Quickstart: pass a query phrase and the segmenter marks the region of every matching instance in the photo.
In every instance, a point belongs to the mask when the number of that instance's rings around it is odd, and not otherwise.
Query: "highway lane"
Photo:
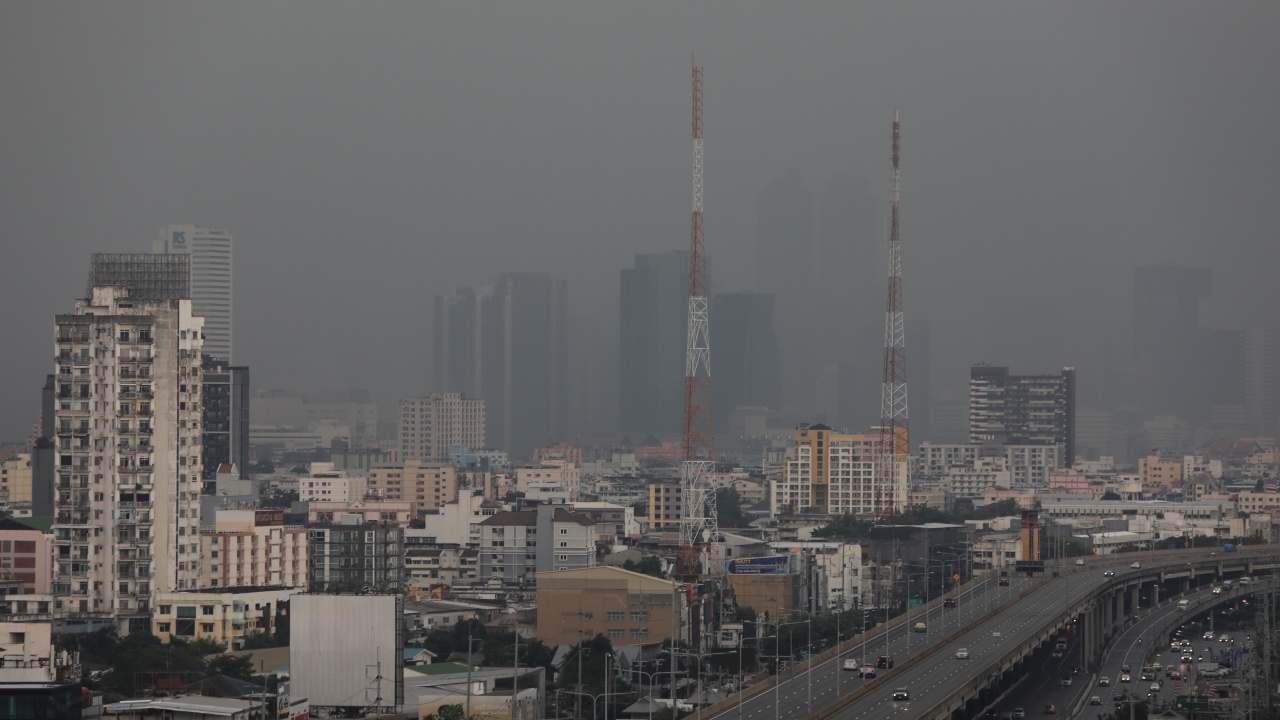
[[[957,613],[945,628],[948,633],[999,606],[1000,591],[1016,596],[1047,582],[1056,584],[1036,594],[1038,611],[1028,610],[1028,603],[1018,603],[981,628],[973,628],[960,639],[926,660],[902,666],[906,653],[906,625],[885,637],[883,632],[875,633],[865,646],[843,652],[842,658],[852,657],[873,662],[887,643],[899,666],[876,683],[873,690],[852,705],[839,711],[833,717],[911,717],[911,706],[922,712],[949,694],[966,676],[960,674],[952,653],[959,647],[970,647],[974,658],[967,665],[984,670],[1008,649],[998,646],[1002,638],[986,634],[1000,630],[1004,641],[1023,641],[1061,611],[1057,604],[1060,597],[1064,607],[1111,580],[1103,576],[1104,568],[1113,568],[1122,576],[1132,560],[1142,561],[1145,571],[1157,567],[1175,570],[1186,562],[1187,551],[1163,551],[1152,554],[1128,554],[1116,557],[1090,558],[1085,569],[1070,563],[1046,568],[1063,572],[1063,577],[1022,582],[1022,578],[1012,576],[1010,588],[1000,588],[992,576],[966,590],[957,610],[933,609],[929,616],[930,636],[945,613]],[[759,720],[802,712],[809,716],[865,683],[852,673],[841,674],[838,658],[816,663],[810,675],[800,670],[789,676],[775,690],[769,689],[739,705],[732,704],[705,718]],[[913,700],[895,704],[889,699],[894,687],[909,686]],[[1216,552],[1190,551],[1199,559],[1210,559]],[[921,646],[912,642],[911,657],[918,656]],[[862,715],[866,707],[876,707],[879,714]],[[1258,550],[1269,555],[1274,549]]]
[[[1046,705],[1053,705],[1059,713],[1066,713],[1071,704],[1078,696],[1083,684],[1088,683],[1090,676],[1086,673],[1074,673],[1073,669],[1084,666],[1082,644],[1078,631],[1059,635],[1068,641],[1068,646],[1059,658],[1054,656],[1051,643],[1027,658],[1025,679],[1010,691],[1006,697],[991,708],[1000,719],[1010,718],[1016,708],[1023,708],[1027,717],[1042,714]],[[1061,681],[1063,677],[1072,677],[1072,687],[1062,687]]]
[[[900,673],[898,666],[917,656],[932,643],[977,620],[1002,604],[1027,592],[1043,580],[1024,581],[1022,577],[1010,577],[1008,586],[1000,586],[995,575],[974,583],[960,593],[948,593],[957,598],[957,608],[945,608],[940,604],[926,612],[922,609],[914,610],[906,623],[888,632],[873,630],[867,641],[847,650],[840,655],[815,664],[809,673],[794,670],[782,672],[786,680],[777,686],[743,702],[713,715],[706,715],[707,720],[764,720],[800,710],[809,715],[871,681],[858,678],[857,673],[841,670],[843,661],[850,658],[873,665],[881,654],[894,657],[895,670],[877,670],[882,678]],[[912,633],[911,626],[920,621],[926,622],[927,633]],[[798,642],[804,630],[802,625],[790,626]]]

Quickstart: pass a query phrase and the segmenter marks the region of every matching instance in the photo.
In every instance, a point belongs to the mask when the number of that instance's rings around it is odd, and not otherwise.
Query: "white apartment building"
[[[304,502],[327,501],[348,502],[363,499],[367,485],[367,477],[359,475],[349,475],[345,470],[335,470],[332,462],[311,462],[308,475],[298,477],[298,486],[299,500]]]
[[[1010,482],[1015,486],[1032,485],[1043,486],[1048,484],[1050,473],[1062,467],[1064,462],[1064,449],[1062,445],[992,445],[970,444],[939,444],[922,442],[918,451],[917,474],[924,477],[941,477],[954,467],[974,467],[980,458],[1002,457],[1010,474]]]
[[[201,533],[202,559],[200,586],[204,588],[223,588],[268,586],[306,589],[308,585],[308,569],[309,549],[307,532],[304,527],[283,525],[283,510],[219,510],[216,515],[216,524],[213,530]]]
[[[190,295],[194,315],[204,318],[204,353],[230,362],[232,358],[233,312],[233,237],[224,230],[198,227],[193,225],[170,225],[161,229],[153,248],[155,253],[189,255],[191,272]]]
[[[480,523],[503,508],[500,504],[486,500],[480,493],[462,493],[456,501],[445,504],[434,510],[428,510],[423,514],[424,528],[419,530],[411,529],[406,531],[406,545],[414,544],[413,537],[419,537],[426,544],[455,545],[469,547],[479,547],[481,538]]]
[[[1012,474],[1006,465],[1005,459],[1001,457],[980,458],[971,466],[958,466],[950,468],[939,484],[939,489],[951,493],[957,498],[983,499],[987,488],[1000,487],[1008,488],[1012,486]]]
[[[163,295],[164,285],[180,275],[163,266],[167,260],[135,261],[160,255],[116,256],[123,266],[154,273],[152,292],[120,286],[93,286],[90,298],[76,301],[73,313],[56,316],[55,382],[56,478],[53,588],[56,614],[77,614],[115,621],[121,633],[150,629],[151,600],[153,593],[198,587],[200,571],[199,517],[201,484],[201,382],[202,318],[194,316],[190,299],[146,299],[141,294]],[[181,296],[186,290],[175,285],[172,294]]]
[[[449,460],[451,447],[485,448],[485,406],[483,400],[466,398],[462,393],[438,393],[419,398],[400,400],[399,439],[402,459],[423,461],[438,460]]]
[[[888,507],[904,507],[907,497],[908,462],[894,464],[894,477],[890,478],[877,460],[879,437],[878,433],[841,433],[821,424],[801,426],[795,431],[792,446],[784,463],[782,477],[773,483],[770,496],[772,514],[810,512],[836,515],[840,514],[873,515]]]
[[[788,541],[768,543],[773,555],[789,554],[797,557],[792,559],[792,567],[804,569],[808,576],[800,580],[807,588],[809,599],[806,607],[815,612],[847,610],[859,607],[862,595],[861,579],[862,557],[862,547],[860,543],[847,543],[836,541]]]

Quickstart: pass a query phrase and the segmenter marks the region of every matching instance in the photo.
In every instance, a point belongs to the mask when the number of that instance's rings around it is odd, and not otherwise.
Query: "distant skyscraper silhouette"
[[[787,411],[808,417],[814,405],[814,375],[816,371],[817,351],[812,340],[822,326],[816,316],[821,300],[815,289],[814,216],[815,193],[804,184],[799,170],[790,170],[773,180],[757,194],[757,279],[755,291],[774,294],[778,318],[778,334],[782,374],[782,395],[788,406]]]
[[[714,296],[711,315],[714,319],[712,326],[712,345],[717,352],[716,383],[713,389],[715,425],[728,431],[732,429],[731,419],[735,411],[744,408],[764,408],[777,413],[781,398],[778,338],[774,326],[774,296],[766,293],[721,293]]]
[[[224,230],[198,227],[194,225],[170,225],[160,230],[153,248],[154,253],[190,255],[191,261],[191,297],[194,314],[205,319],[205,334],[204,353],[228,362],[232,361],[233,313],[233,237]]]
[[[562,439],[566,430],[568,377],[567,348],[567,284],[540,272],[503,272],[493,286],[457,289],[453,295],[437,295],[434,304],[434,375],[437,392],[461,392],[484,400],[487,430],[489,440],[515,458],[529,457],[533,449]]]
[[[1202,373],[1205,363],[1204,334],[1199,324],[1199,303],[1211,294],[1211,273],[1210,269],[1174,266],[1148,266],[1136,268],[1134,274],[1134,323],[1133,330],[1135,367],[1141,387],[1140,398],[1144,416],[1175,415],[1192,422],[1207,420],[1210,399]]]
[[[687,250],[657,254],[636,254],[633,267],[621,269],[619,320],[619,430],[630,433],[680,433],[682,429],[689,259]]]

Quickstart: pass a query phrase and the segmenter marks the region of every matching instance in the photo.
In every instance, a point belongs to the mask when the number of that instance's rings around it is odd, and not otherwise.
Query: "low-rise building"
[[[479,551],[475,549],[451,547],[406,546],[404,565],[405,580],[406,584],[422,589],[429,589],[435,587],[474,583],[478,578],[478,563]]]
[[[27,595],[36,594],[49,595],[52,591],[53,550],[49,535],[11,518],[0,518],[0,578],[19,581],[18,594]]]
[[[186,641],[204,637],[222,643],[232,650],[243,649],[245,638],[256,633],[272,634],[286,614],[289,597],[301,591],[297,588],[267,587],[237,587],[175,592],[158,592],[152,618],[152,633],[166,643],[176,636]]]
[[[448,503],[435,510],[427,510],[423,516],[424,528],[417,530],[407,530],[407,543],[412,544],[411,538],[416,537],[425,544],[453,545],[471,547],[479,547],[481,534],[479,524],[505,507],[499,503],[487,499],[480,493],[462,493],[456,502]]]
[[[516,487],[517,492],[527,492],[529,483],[536,481],[544,481],[557,484],[562,489],[569,493],[570,501],[578,498],[580,479],[580,471],[578,465],[567,460],[548,459],[533,466],[523,467],[515,469]]]
[[[636,538],[641,532],[632,507],[603,502],[578,502],[572,504],[573,511],[589,518],[596,523],[596,537],[598,542],[620,545],[628,538]]]
[[[48,622],[24,622],[0,621],[0,636],[3,640],[0,649],[0,710],[5,718],[67,720],[81,720],[83,696],[79,679],[75,674],[76,667],[66,652],[55,652],[52,643],[52,624]]]
[[[344,470],[336,469],[333,462],[313,462],[307,475],[298,477],[298,486],[299,500],[305,502],[347,502],[360,500],[365,496],[367,479],[364,475],[349,474]]]
[[[255,720],[261,716],[262,699],[249,699],[227,698],[192,695],[181,696],[133,699],[107,704],[103,707],[102,719],[107,720],[210,720],[214,718],[229,720]]]
[[[21,503],[30,503],[32,499],[32,462],[30,453],[19,453],[11,458],[0,460],[0,503],[16,504]]]
[[[587,637],[603,634],[612,640],[614,646],[659,643],[671,638],[673,630],[681,637],[683,603],[673,581],[613,567],[603,566],[592,568],[537,573],[537,638],[550,646],[573,644],[578,641],[580,631]]]
[[[411,515],[411,505],[408,501],[394,500],[361,500],[346,502],[311,502],[308,507],[308,524],[354,523],[391,523],[407,528]]]

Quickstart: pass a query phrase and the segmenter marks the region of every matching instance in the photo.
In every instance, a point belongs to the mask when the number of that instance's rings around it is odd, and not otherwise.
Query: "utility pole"
[[[465,715],[464,720],[471,720],[472,670],[473,672],[472,651],[472,628],[469,622],[468,631],[467,662],[467,682]]]

